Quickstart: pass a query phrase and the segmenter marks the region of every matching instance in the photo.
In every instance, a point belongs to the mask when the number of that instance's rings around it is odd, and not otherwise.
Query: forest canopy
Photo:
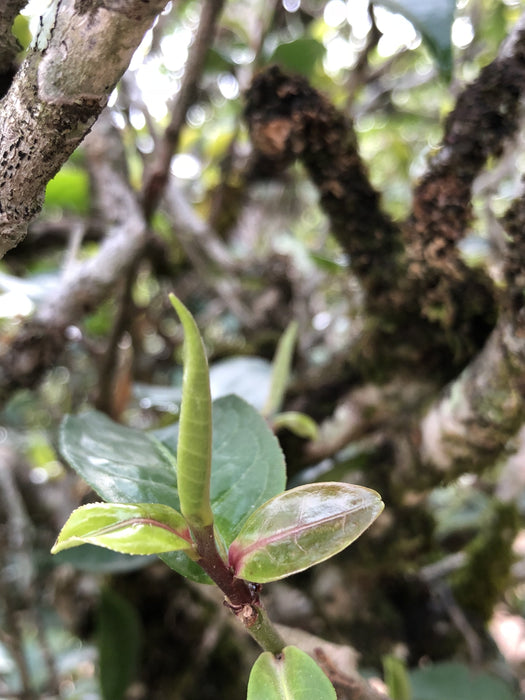
[[[104,498],[81,467],[83,449],[94,464],[154,470],[176,448],[183,387],[183,343],[190,321],[179,322],[169,297],[174,293],[195,320],[208,360],[215,435],[229,434],[239,456],[271,450],[271,486],[254,477],[253,489],[275,498],[284,454],[288,489],[326,482],[358,485],[381,496],[386,510],[352,546],[313,568],[263,586],[260,597],[287,642],[311,653],[342,698],[409,700],[517,699],[524,692],[525,332],[525,231],[523,105],[525,86],[525,16],[518,0],[227,0],[4,0],[0,16],[0,697],[153,700],[243,698],[257,650],[228,608],[197,575],[182,578],[173,556],[132,556],[90,546],[49,554],[70,512]],[[215,438],[211,464],[230,467]],[[251,420],[236,424],[241,399]]]

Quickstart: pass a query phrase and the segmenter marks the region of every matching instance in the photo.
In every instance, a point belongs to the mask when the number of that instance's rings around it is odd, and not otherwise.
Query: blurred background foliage
[[[521,11],[520,0],[443,0],[439,2],[343,0],[228,0],[170,169],[178,189],[196,216],[208,221],[225,245],[244,289],[250,290],[256,327],[245,326],[220,294],[221,272],[212,266],[195,267],[177,236],[173,214],[161,206],[150,223],[162,253],[139,262],[127,302],[127,329],[115,342],[111,336],[123,300],[112,297],[67,329],[68,347],[40,384],[15,391],[0,409],[0,444],[9,439],[20,455],[15,472],[21,491],[0,513],[12,519],[0,528],[0,697],[27,697],[22,690],[32,687],[35,697],[118,700],[122,698],[241,698],[254,648],[244,654],[236,632],[205,591],[185,583],[149,558],[129,558],[86,547],[52,558],[48,549],[70,509],[90,496],[87,487],[76,480],[57,452],[57,430],[63,415],[96,405],[105,391],[104,359],[110,351],[117,357],[112,381],[112,416],[138,428],[171,430],[180,406],[180,329],[166,302],[170,290],[190,301],[206,340],[215,395],[235,390],[259,407],[265,397],[274,347],[290,316],[301,326],[290,399],[323,384],[343,364],[345,351],[362,329],[359,289],[319,207],[317,193],[298,164],[279,180],[245,187],[240,173],[251,149],[242,116],[242,96],[256,70],[273,63],[302,74],[354,120],[361,152],[387,211],[398,220],[408,214],[413,186],[441,139],[443,121],[461,87],[490,62]],[[338,561],[275,586],[268,603],[284,623],[300,625],[310,619],[310,629],[356,647],[372,676],[382,676],[382,660],[390,654],[406,662],[384,674],[393,700],[501,700],[518,697],[517,681],[523,669],[524,654],[503,656],[494,645],[483,673],[498,673],[473,678],[465,665],[458,664],[454,649],[427,650],[398,636],[400,608],[368,610],[369,630],[338,618],[351,596]],[[72,261],[92,257],[104,235],[82,146],[48,185],[44,207],[25,242],[0,262],[0,354],[25,320],[67,274]],[[144,171],[166,126],[198,22],[200,3],[190,0],[169,4],[134,56],[130,68],[110,99],[111,118],[122,135],[131,185],[140,191]],[[429,557],[460,552],[472,540],[491,511],[490,488],[475,488],[469,474],[450,486],[434,490],[429,502],[442,549]],[[476,188],[476,219],[461,249],[469,262],[491,268],[495,246],[492,223],[516,193],[524,163],[522,142],[511,161],[487,169]],[[373,443],[352,443],[318,465],[291,464],[293,483],[361,475],[377,457]],[[47,2],[34,0],[15,21],[14,32],[26,52]],[[500,617],[514,620],[524,612],[525,588],[510,582],[501,598]],[[366,580],[364,544],[359,575]],[[408,685],[399,682],[399,675],[408,674]]]

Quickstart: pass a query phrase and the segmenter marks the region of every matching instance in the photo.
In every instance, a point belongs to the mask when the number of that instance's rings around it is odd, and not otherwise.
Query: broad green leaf
[[[284,427],[299,437],[312,440],[316,438],[318,434],[318,427],[315,421],[310,417],[301,412],[291,411],[276,414],[272,421],[273,427],[276,431]]]
[[[103,700],[121,700],[136,673],[140,643],[140,625],[138,616],[134,609],[125,599],[108,589],[103,588],[97,612],[97,636],[99,654],[100,676],[100,681]]]
[[[436,58],[441,72],[446,78],[450,79],[452,68],[452,53],[451,32],[457,0],[376,0],[375,4],[378,4],[393,12],[401,14],[413,24],[415,28],[421,35]]]
[[[271,385],[268,399],[262,412],[264,416],[271,416],[281,408],[283,400],[289,380],[293,354],[298,332],[298,326],[297,322],[293,321],[288,326],[279,340],[273,362]]]
[[[236,576],[257,583],[264,583],[280,579],[308,568],[335,555],[356,539],[380,514],[384,506],[378,493],[365,487],[336,482],[303,485],[277,496],[264,504],[246,521],[240,533],[229,549],[229,562]]]
[[[86,543],[94,544],[120,553],[145,555],[191,548],[191,540],[185,520],[178,512],[167,506],[156,504],[138,504],[91,503],[76,509],[70,516],[62,529],[56,542],[51,551],[55,553]]]
[[[286,479],[286,471],[284,457],[277,439],[259,413],[251,406],[237,396],[233,395],[216,400],[213,405],[213,434],[211,498],[216,525],[228,547],[237,535],[246,519],[261,505],[274,496],[284,491]]]
[[[253,666],[248,683],[247,700],[336,700],[335,690],[327,677],[311,657],[296,647],[290,646],[284,648],[281,654],[277,657],[269,652],[265,652],[260,655]]]
[[[183,371],[182,398],[179,425],[179,436],[177,452],[177,476],[181,511],[192,529],[201,530],[213,524],[213,516],[210,500],[211,459],[212,449],[212,429],[211,398],[207,358],[202,339],[194,319],[186,307],[174,295],[170,295],[170,300],[182,323],[184,332]]]
[[[325,54],[326,50],[324,44],[316,39],[309,37],[302,37],[286,43],[281,43],[275,50],[269,59],[268,63],[278,63],[285,69],[295,72],[301,73],[307,77],[311,76],[317,64],[321,61]]]
[[[475,672],[464,665],[457,663],[442,663],[427,666],[410,672],[410,679],[412,687],[412,700],[483,700],[518,700],[518,693],[512,691],[511,687],[501,679],[491,674]]]
[[[145,433],[115,423],[103,414],[94,411],[75,416],[66,416],[61,424],[59,440],[61,454],[82,478],[107,502],[126,503],[159,503],[170,506],[176,510],[180,510],[175,471],[173,467],[175,459],[163,445]]]
[[[104,415],[96,412],[89,412],[76,416],[66,416],[60,428],[60,450],[62,455],[84,480],[106,501],[117,503],[160,503],[180,510],[174,466],[175,458],[166,447],[148,435],[113,422]],[[255,409],[236,396],[220,398],[212,404],[213,430],[211,496],[216,524],[227,545],[233,541],[247,517],[259,506],[284,490],[286,477],[284,458],[278,442],[265,421]],[[200,567],[181,551],[159,555],[169,566],[183,575],[197,582],[211,582]]]
[[[165,446],[147,434],[115,423],[103,414],[92,411],[76,416],[66,416],[62,422],[59,435],[60,452],[67,461],[101,498],[108,502],[121,503],[159,503],[180,510],[175,470],[175,456],[169,452]],[[196,582],[211,583],[209,579],[201,568],[182,552],[171,552],[159,556],[174,570]]]

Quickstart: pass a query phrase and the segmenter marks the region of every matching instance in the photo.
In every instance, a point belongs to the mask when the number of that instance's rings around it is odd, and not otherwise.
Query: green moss
[[[467,564],[453,576],[451,584],[458,603],[485,622],[490,619],[494,607],[503,594],[509,584],[511,566],[514,560],[512,545],[519,528],[519,519],[516,507],[513,503],[496,503],[490,518],[478,535],[466,549]]]

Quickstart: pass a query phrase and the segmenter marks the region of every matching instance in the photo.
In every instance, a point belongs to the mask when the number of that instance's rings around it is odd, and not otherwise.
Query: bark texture
[[[111,92],[128,65],[132,55],[156,16],[166,4],[165,0],[56,0],[50,9],[33,48],[17,73],[9,91],[0,104],[3,119],[0,129],[0,258],[24,237],[29,222],[41,208],[46,184],[56,173],[89,131],[106,103]]]

